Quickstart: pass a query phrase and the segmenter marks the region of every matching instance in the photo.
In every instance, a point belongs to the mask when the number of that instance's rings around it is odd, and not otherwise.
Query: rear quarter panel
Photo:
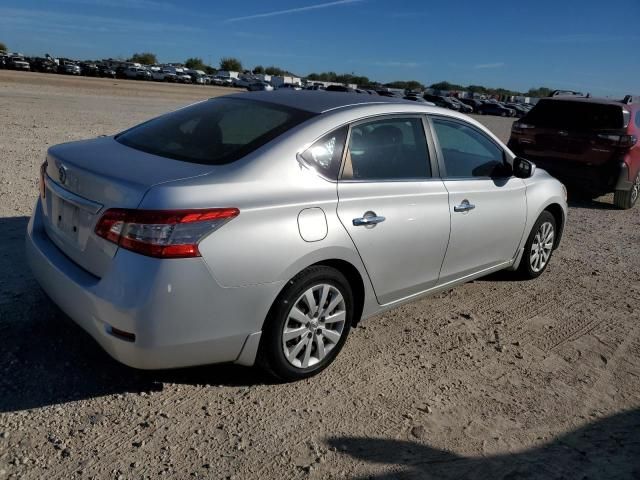
[[[233,288],[287,281],[310,265],[327,260],[340,260],[348,262],[358,270],[363,281],[365,292],[364,316],[376,310],[375,296],[365,269],[350,238],[337,217],[337,184],[321,177],[313,170],[301,164],[295,154],[304,150],[316,140],[337,126],[334,122],[320,122],[322,125],[307,125],[260,149],[249,156],[211,175],[158,185],[150,189],[139,208],[195,208],[236,207],[241,211],[238,216],[199,242],[199,249],[215,281],[224,288]],[[316,241],[305,241],[300,232],[298,218],[301,211],[310,208],[321,208],[326,219],[326,236]]]

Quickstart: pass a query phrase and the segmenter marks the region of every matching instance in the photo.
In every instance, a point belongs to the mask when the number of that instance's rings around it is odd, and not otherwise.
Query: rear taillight
[[[146,210],[112,209],[106,211],[100,219],[95,229],[97,235],[124,248],[144,255],[161,258],[184,258],[201,256],[198,247],[198,242],[206,236],[219,228],[239,214],[239,210],[235,208],[217,208],[213,209],[181,210]]]
[[[49,161],[45,160],[40,167],[39,178],[39,190],[41,198],[45,199],[46,193],[46,189],[45,180],[46,170],[48,166],[48,162]]]
[[[630,148],[634,146],[637,142],[637,137],[633,135],[629,135],[623,134],[624,135],[612,134],[598,134],[598,138],[601,140],[604,140],[618,147],[623,148]]]
[[[512,126],[512,132],[515,133],[522,133],[526,130],[535,128],[535,126],[528,124],[520,122],[515,122]]]

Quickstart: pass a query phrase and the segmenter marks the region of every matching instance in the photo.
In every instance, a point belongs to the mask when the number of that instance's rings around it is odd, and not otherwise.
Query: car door
[[[440,172],[449,195],[449,209],[451,217],[451,233],[448,247],[441,271],[439,284],[445,283],[507,263],[513,259],[522,237],[526,221],[526,187],[524,181],[513,176],[502,147],[480,129],[465,121],[442,116],[432,115],[430,121],[439,161]]]
[[[354,243],[372,282],[379,303],[385,304],[426,290],[436,285],[449,238],[450,218],[448,208],[448,194],[441,179],[437,177],[435,159],[430,156],[423,117],[416,115],[402,116],[385,116],[351,125],[341,174],[338,183],[338,216]]]

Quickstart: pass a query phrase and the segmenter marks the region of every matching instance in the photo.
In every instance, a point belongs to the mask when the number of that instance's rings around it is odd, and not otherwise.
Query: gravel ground
[[[0,479],[9,478],[345,478],[404,479],[481,478],[640,478],[640,208],[623,212],[613,209],[610,195],[589,203],[572,203],[566,235],[544,276],[524,283],[500,273],[372,318],[353,331],[335,365],[318,377],[293,384],[274,384],[256,371],[228,365],[158,372],[141,372],[119,365],[99,349],[95,342],[61,313],[42,293],[25,265],[23,235],[37,192],[37,171],[48,145],[116,132],[152,116],[196,100],[230,91],[211,87],[155,84],[118,80],[84,79],[0,71],[0,426]],[[512,122],[499,118],[479,117],[505,141]]]

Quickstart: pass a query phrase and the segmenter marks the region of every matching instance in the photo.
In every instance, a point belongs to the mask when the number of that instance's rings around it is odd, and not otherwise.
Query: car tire
[[[313,266],[304,270],[289,281],[274,303],[268,315],[263,328],[257,363],[261,367],[269,374],[281,381],[296,381],[318,374],[332,363],[344,345],[352,323],[354,311],[354,302],[352,290],[345,276],[335,269],[327,266]]]
[[[551,259],[554,250],[557,237],[557,227],[555,218],[550,212],[545,210],[541,214],[538,218],[531,231],[524,246],[524,249],[518,270],[518,272],[523,279],[534,279],[540,276],[546,269]]]
[[[614,203],[617,208],[622,209],[629,209],[633,207],[637,201],[640,196],[640,172],[638,172],[634,181],[631,186],[630,190],[616,190],[614,194]]]

